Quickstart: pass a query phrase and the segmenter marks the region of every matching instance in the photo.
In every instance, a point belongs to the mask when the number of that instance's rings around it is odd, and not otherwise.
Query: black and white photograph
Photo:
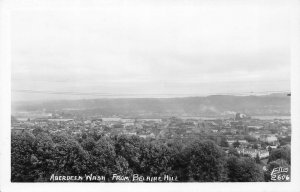
[[[267,0],[262,1],[252,0],[239,1],[235,0],[180,0],[144,1],[128,0],[98,1],[69,0],[57,1],[16,1],[1,1],[1,81],[7,80],[1,92],[2,120],[6,122],[1,128],[2,146],[1,161],[5,159],[5,179],[10,189],[0,187],[0,191],[10,191],[23,184],[39,184],[43,190],[50,182],[53,188],[62,183],[67,187],[76,184],[92,187],[112,185],[130,186],[141,185],[149,190],[160,183],[164,187],[180,185],[172,191],[184,191],[185,185],[193,184],[192,191],[199,191],[202,185],[209,184],[212,190],[214,185],[230,184],[227,188],[236,188],[240,184],[269,186],[265,191],[271,190],[270,186],[278,186],[277,190],[299,191],[299,188],[292,188],[297,181],[296,168],[299,160],[297,153],[299,130],[299,108],[295,108],[299,91],[293,88],[299,73],[299,53],[295,51],[300,42],[295,29],[299,29],[299,1]],[[248,190],[244,187],[239,190]]]

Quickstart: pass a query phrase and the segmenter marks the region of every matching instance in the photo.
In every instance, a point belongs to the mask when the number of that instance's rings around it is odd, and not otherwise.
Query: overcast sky
[[[12,101],[25,100],[93,98],[98,97],[157,97],[190,96],[220,93],[234,93],[285,90],[290,90],[290,25],[289,6],[283,2],[273,1],[224,1],[193,3],[168,2],[158,3],[132,3],[128,4],[123,2],[112,5],[93,5],[67,9],[21,9],[13,11],[11,15],[12,69]],[[59,94],[22,93],[15,90],[46,91]],[[79,96],[61,94],[61,92],[69,92],[83,94]]]

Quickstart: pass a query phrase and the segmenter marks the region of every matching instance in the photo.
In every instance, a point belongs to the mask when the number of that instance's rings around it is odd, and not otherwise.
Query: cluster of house
[[[248,155],[253,158],[254,158],[258,155],[259,158],[261,159],[269,157],[269,151],[266,149],[255,149],[249,148],[251,149],[247,148],[237,148],[237,152],[242,155]]]
[[[17,132],[23,132],[25,129],[31,131],[38,127],[46,129],[51,133],[64,132],[75,135],[91,132],[108,135],[116,135],[120,134],[131,135],[136,135],[143,138],[164,139],[169,139],[173,138],[182,139],[188,139],[197,137],[204,138],[209,138],[214,137],[219,145],[221,142],[221,137],[226,138],[228,144],[231,145],[238,140],[239,144],[239,152],[243,154],[248,154],[252,156],[257,153],[262,157],[268,154],[260,148],[256,149],[252,148],[248,141],[240,138],[247,135],[252,137],[257,141],[267,143],[272,147],[277,146],[278,144],[278,137],[290,136],[291,129],[289,121],[283,120],[267,120],[251,119],[245,115],[237,114],[235,118],[221,119],[177,118],[175,117],[159,119],[161,118],[132,118],[110,117],[95,117],[87,119],[65,118],[54,116],[50,116],[47,114],[41,117],[35,118],[34,117],[21,119],[15,118],[12,121],[12,131]]]

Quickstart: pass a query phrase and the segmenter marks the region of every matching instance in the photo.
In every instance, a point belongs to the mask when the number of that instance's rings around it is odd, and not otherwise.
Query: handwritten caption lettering
[[[177,176],[164,175],[162,176],[148,176],[136,174],[130,175],[132,176],[127,176],[116,174],[112,174],[112,176],[108,178],[106,176],[102,175],[93,175],[93,174],[81,176],[72,176],[58,175],[52,174],[50,178],[50,181],[57,182],[66,182],[70,181],[77,182],[123,182],[178,182],[178,180]]]
[[[289,172],[288,174],[289,169],[287,167],[283,168],[285,167],[277,167],[273,169],[271,173],[271,180],[274,181],[289,181],[290,179]]]

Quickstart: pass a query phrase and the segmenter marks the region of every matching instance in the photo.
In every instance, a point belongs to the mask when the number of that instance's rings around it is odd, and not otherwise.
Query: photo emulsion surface
[[[291,94],[290,81],[291,49],[290,35],[291,31],[290,4],[286,1],[180,1],[129,1],[82,3],[75,6],[43,8],[27,7],[11,10],[10,15],[11,63],[11,182],[154,182],[291,182]]]

